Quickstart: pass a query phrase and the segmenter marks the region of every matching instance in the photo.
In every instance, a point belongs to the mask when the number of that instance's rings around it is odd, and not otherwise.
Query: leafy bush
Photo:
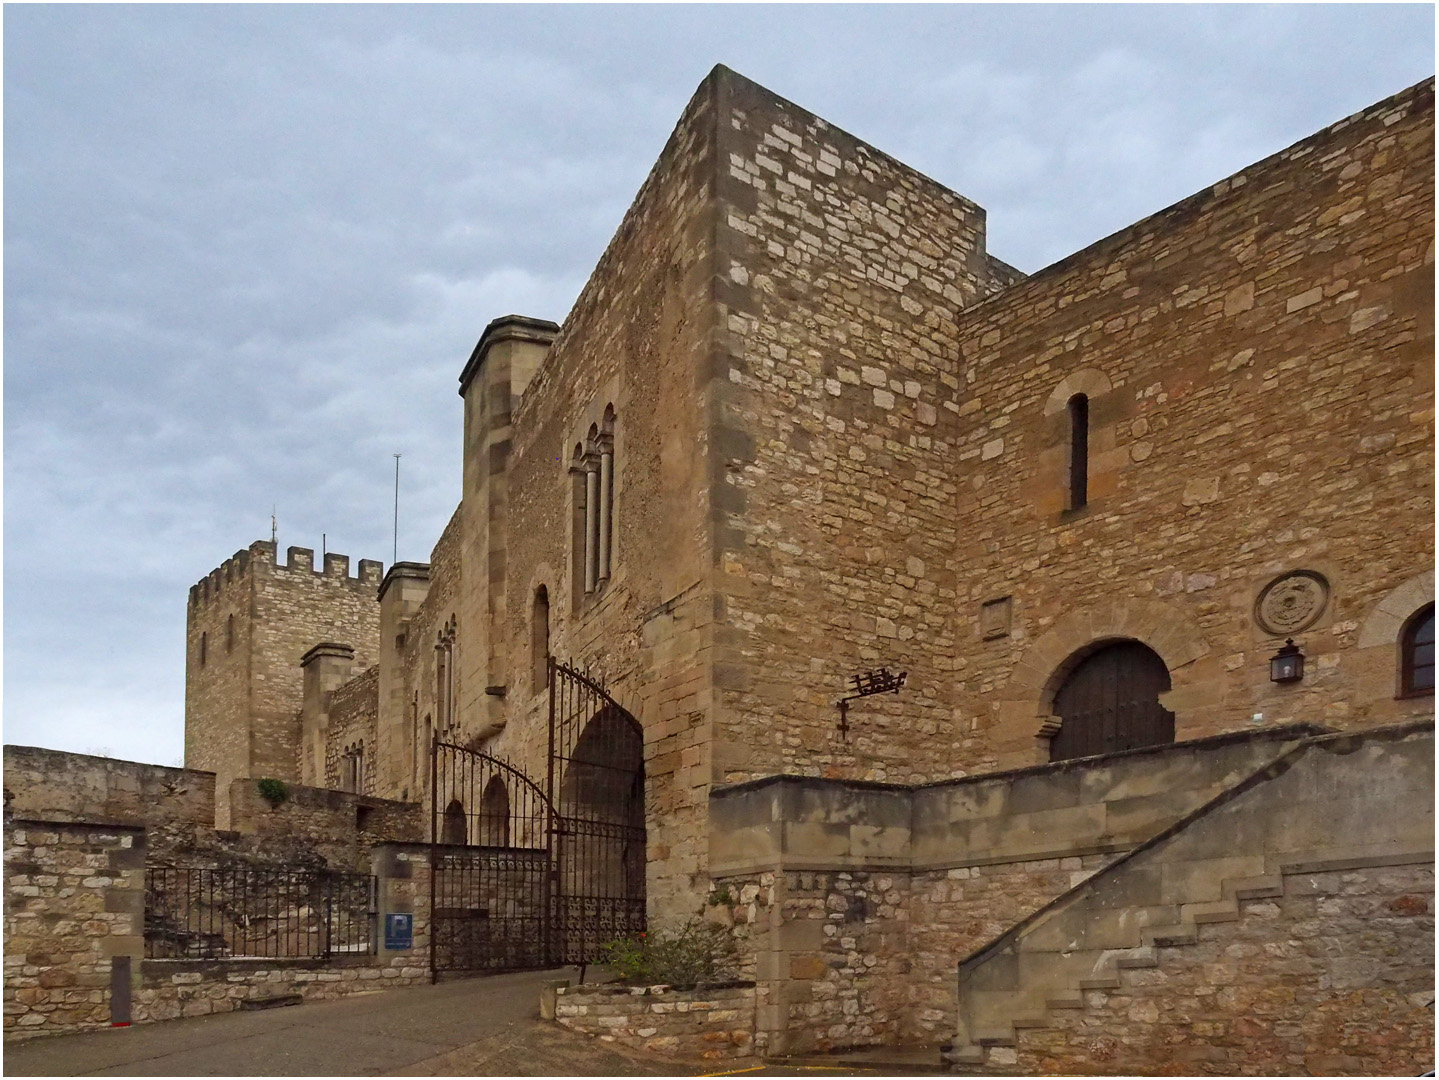
[[[675,986],[689,986],[734,978],[739,955],[738,941],[729,927],[701,918],[692,918],[682,924],[608,942],[602,948],[606,963],[615,970],[621,981],[635,985],[669,984]]]
[[[278,806],[288,798],[289,793],[286,785],[282,780],[271,778],[264,778],[257,781],[257,792],[273,806]]]

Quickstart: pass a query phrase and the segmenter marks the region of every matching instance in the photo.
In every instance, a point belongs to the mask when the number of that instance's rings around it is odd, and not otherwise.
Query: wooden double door
[[[1103,754],[1170,742],[1174,740],[1174,715],[1160,704],[1159,695],[1171,688],[1169,673],[1161,657],[1138,641],[1122,641],[1102,647],[1083,659],[1067,678],[1056,695],[1053,711],[1062,724],[1051,741],[1050,756],[1052,761]]]

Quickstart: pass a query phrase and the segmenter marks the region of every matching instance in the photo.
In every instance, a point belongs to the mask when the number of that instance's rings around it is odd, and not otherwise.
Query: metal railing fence
[[[376,879],[370,875],[327,870],[291,870],[249,864],[216,868],[152,867],[145,870],[145,956],[155,959],[322,958],[342,954],[370,954],[376,950]]]

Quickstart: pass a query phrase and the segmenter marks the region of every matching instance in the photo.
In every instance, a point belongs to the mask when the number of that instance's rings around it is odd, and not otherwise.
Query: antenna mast
[[[401,453],[394,453],[395,463],[394,500],[394,524],[392,558],[392,565],[397,561],[398,539],[398,503],[400,464]]]

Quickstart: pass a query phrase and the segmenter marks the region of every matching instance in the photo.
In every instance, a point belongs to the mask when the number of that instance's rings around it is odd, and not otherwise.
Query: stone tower
[[[349,576],[349,558],[343,554],[325,554],[322,569],[315,570],[313,550],[290,547],[285,564],[277,564],[275,544],[259,540],[233,556],[190,589],[187,617],[185,767],[216,772],[217,825],[228,827],[228,791],[231,780],[244,777],[269,777],[300,782],[301,709],[303,698],[302,657],[319,642],[343,643],[354,650],[354,672],[360,672],[377,661],[379,646],[379,609],[377,594],[383,569],[379,561],[360,560],[356,577]]]

